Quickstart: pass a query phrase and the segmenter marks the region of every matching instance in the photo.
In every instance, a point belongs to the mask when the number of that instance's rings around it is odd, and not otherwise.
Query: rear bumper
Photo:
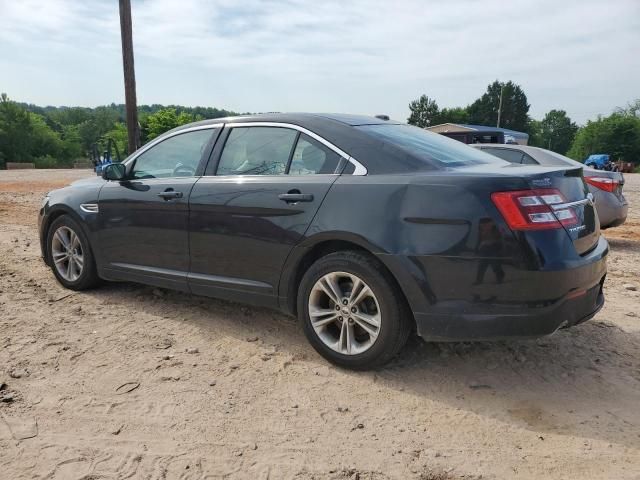
[[[615,194],[608,192],[604,192],[595,188],[592,190],[596,203],[596,207],[601,226],[602,229],[614,227],[621,225],[626,221],[628,210],[628,205],[625,198],[620,199]]]
[[[604,306],[604,296],[602,291],[603,277],[601,281],[576,298],[567,296],[555,303],[546,307],[516,306],[509,308],[498,306],[491,306],[481,313],[469,313],[429,314],[423,313],[415,314],[418,334],[428,340],[433,341],[493,340],[511,338],[534,338],[551,334],[560,328],[573,326],[590,319]]]
[[[601,236],[595,248],[585,255],[552,265],[545,269],[530,269],[516,265],[469,258],[413,257],[409,263],[415,267],[412,273],[413,282],[404,277],[400,281],[415,318],[418,335],[430,341],[492,340],[519,337],[538,337],[550,334],[561,328],[578,324],[593,317],[604,304],[603,285],[606,274],[607,241]],[[395,275],[393,264],[387,256],[387,264]],[[432,275],[418,276],[433,271]]]

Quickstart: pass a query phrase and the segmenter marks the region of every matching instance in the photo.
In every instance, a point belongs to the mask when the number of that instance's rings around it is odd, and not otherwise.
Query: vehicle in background
[[[300,114],[264,114],[209,120],[179,127],[151,141],[122,162],[108,165],[101,176],[50,192],[42,203],[39,220],[42,254],[60,284],[78,291],[95,286],[99,280],[130,281],[280,309],[297,316],[310,343],[325,358],[344,367],[363,369],[386,363],[403,347],[412,329],[427,340],[451,341],[543,336],[590,319],[602,307],[608,243],[601,234],[598,219],[580,168],[565,165],[518,167],[439,135],[394,121],[354,115]]]
[[[584,165],[593,168],[597,170],[614,171],[618,171],[618,167],[616,163],[611,160],[610,155],[606,154],[592,154],[584,161]]]
[[[634,163],[632,162],[627,162],[620,160],[616,163],[617,167],[617,171],[621,172],[622,173],[633,173],[634,171]]]
[[[97,175],[101,175],[104,168],[108,165],[114,163],[119,163],[121,160],[120,152],[116,142],[109,136],[105,149],[101,155],[100,152],[100,146],[97,142],[93,144],[90,153],[91,162],[94,166],[94,170]]]
[[[485,131],[454,132],[442,132],[439,134],[448,137],[466,144],[505,144],[505,137],[504,132],[487,130]]]
[[[570,166],[583,167],[584,177],[596,202],[596,207],[601,226],[604,229],[621,225],[626,221],[628,205],[623,193],[624,177],[621,172],[594,169],[555,152],[541,148],[517,145],[475,145],[473,146],[512,163],[527,165],[560,166]]]
[[[464,124],[444,123],[427,127],[426,130],[443,135],[466,144],[483,144],[487,143],[496,144],[519,144],[526,145],[528,141],[529,135],[525,133],[509,129],[493,126],[489,126],[470,124]]]

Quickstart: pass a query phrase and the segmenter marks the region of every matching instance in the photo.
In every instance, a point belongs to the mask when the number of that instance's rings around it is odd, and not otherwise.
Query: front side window
[[[417,127],[401,124],[374,124],[372,125],[363,125],[355,127],[379,140],[397,147],[426,162],[439,164],[447,167],[451,167],[476,164],[483,164],[501,162],[497,158],[442,135],[426,131]]]
[[[135,161],[131,174],[133,178],[139,179],[185,177],[195,175],[203,153],[212,134],[213,129],[204,129],[184,133],[169,137],[138,156]]]
[[[335,172],[341,157],[330,149],[305,134],[301,134],[298,141],[294,152],[288,174],[295,175],[324,174],[331,174]]]
[[[288,128],[255,126],[253,127],[234,127],[230,132],[221,155],[216,175],[275,175],[284,174],[297,136],[297,131]]]

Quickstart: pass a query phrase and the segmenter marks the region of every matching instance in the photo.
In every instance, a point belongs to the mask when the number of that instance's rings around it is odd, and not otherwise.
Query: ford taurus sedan
[[[47,194],[39,218],[42,254],[60,284],[76,291],[96,286],[100,280],[136,282],[234,301],[272,307],[297,316],[311,345],[329,361],[350,368],[370,368],[387,362],[402,348],[412,329],[427,340],[450,341],[542,336],[591,318],[602,307],[608,245],[601,235],[597,215],[580,167],[516,166],[442,136],[393,121],[353,115],[271,114],[202,121],[167,132],[118,164],[107,166],[101,178],[85,180]]]
[[[585,165],[558,153],[548,150],[536,147],[517,145],[475,144],[473,146],[504,160],[517,164],[541,165],[546,166],[570,166],[583,168],[585,180],[594,198],[601,228],[604,229],[621,225],[626,221],[628,210],[628,203],[623,194],[624,178],[623,174],[618,172],[599,170]]]

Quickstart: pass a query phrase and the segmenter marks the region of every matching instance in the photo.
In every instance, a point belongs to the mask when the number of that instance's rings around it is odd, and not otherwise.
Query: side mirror
[[[114,163],[105,166],[102,170],[102,178],[106,180],[115,181],[123,180],[126,175],[126,166],[121,163]]]

